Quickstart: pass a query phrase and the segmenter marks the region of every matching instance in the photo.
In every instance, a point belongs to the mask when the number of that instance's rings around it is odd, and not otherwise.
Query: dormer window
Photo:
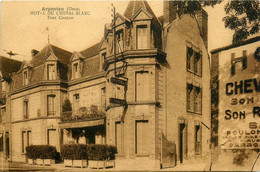
[[[137,43],[136,41],[137,45],[137,49],[147,49],[148,47],[148,38],[147,25],[139,25],[140,26],[137,26],[136,37]]]
[[[117,52],[120,53],[124,50],[123,45],[123,30],[122,29],[116,32],[117,44]]]
[[[79,64],[80,66],[79,62],[75,62],[77,63],[73,63],[72,68],[72,79],[75,79],[80,78],[80,72],[79,68],[80,70]]]
[[[55,80],[56,79],[55,64],[47,64],[47,80]]]
[[[28,80],[28,71],[27,70],[23,72],[23,85],[28,85],[29,81]]]

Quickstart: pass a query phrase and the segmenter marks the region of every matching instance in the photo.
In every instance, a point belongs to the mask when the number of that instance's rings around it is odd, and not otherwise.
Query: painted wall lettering
[[[258,92],[260,92],[260,79],[258,82],[256,78],[253,79],[250,79],[238,81],[227,83],[226,84],[226,95],[230,96],[234,94],[236,95],[239,94],[248,93],[252,93],[253,91]]]

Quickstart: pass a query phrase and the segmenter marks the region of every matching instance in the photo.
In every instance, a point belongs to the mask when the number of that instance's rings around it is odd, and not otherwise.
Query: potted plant
[[[40,158],[43,159],[43,164],[46,165],[50,166],[51,164],[55,164],[55,160],[57,153],[57,151],[55,147],[54,146],[46,145],[42,145],[41,149],[41,153]]]
[[[28,162],[29,164],[46,165],[50,165],[55,163],[55,160],[57,152],[56,148],[54,146],[46,145],[31,145],[26,147],[26,154],[28,158]]]
[[[36,156],[37,151],[36,153],[35,148],[35,146],[33,145],[29,145],[31,146],[27,146],[26,149],[26,155],[28,159],[28,164],[31,165],[35,165],[36,163],[37,154]]]
[[[87,145],[85,144],[69,144],[67,145],[62,145],[61,148],[61,156],[63,157],[64,161],[65,168],[66,167],[80,167],[82,168],[87,167]]]
[[[92,145],[88,146],[88,164],[89,168],[95,168],[97,169],[109,167],[114,167],[114,159],[116,151],[116,148],[113,146],[101,145],[95,144],[97,145]]]

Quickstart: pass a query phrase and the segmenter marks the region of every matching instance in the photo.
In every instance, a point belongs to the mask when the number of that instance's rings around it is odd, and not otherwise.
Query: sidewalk
[[[64,164],[54,164],[50,166],[30,165],[26,163],[22,162],[5,162],[4,166],[0,166],[0,170],[4,172],[5,171],[49,171],[62,172],[89,171],[109,171],[107,172],[115,171],[119,172],[120,171],[125,171],[123,172],[130,171],[152,171],[150,172],[157,171],[204,171],[208,171],[209,170],[205,169],[205,164],[197,164],[199,163],[193,164],[187,163],[179,164],[176,166],[172,168],[158,169],[148,169],[150,170],[139,169],[131,166],[127,167],[127,166],[119,168],[115,167],[116,168],[98,169],[80,168],[76,168],[64,167]]]

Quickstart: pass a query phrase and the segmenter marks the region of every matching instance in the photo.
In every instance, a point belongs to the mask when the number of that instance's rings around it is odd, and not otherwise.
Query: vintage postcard
[[[1,1],[0,38],[0,171],[24,170],[33,171],[91,171],[98,169],[117,171],[260,171],[260,40],[259,29],[260,9],[258,0],[246,1],[169,1],[164,0],[150,1],[143,0],[115,1],[20,1]]]

